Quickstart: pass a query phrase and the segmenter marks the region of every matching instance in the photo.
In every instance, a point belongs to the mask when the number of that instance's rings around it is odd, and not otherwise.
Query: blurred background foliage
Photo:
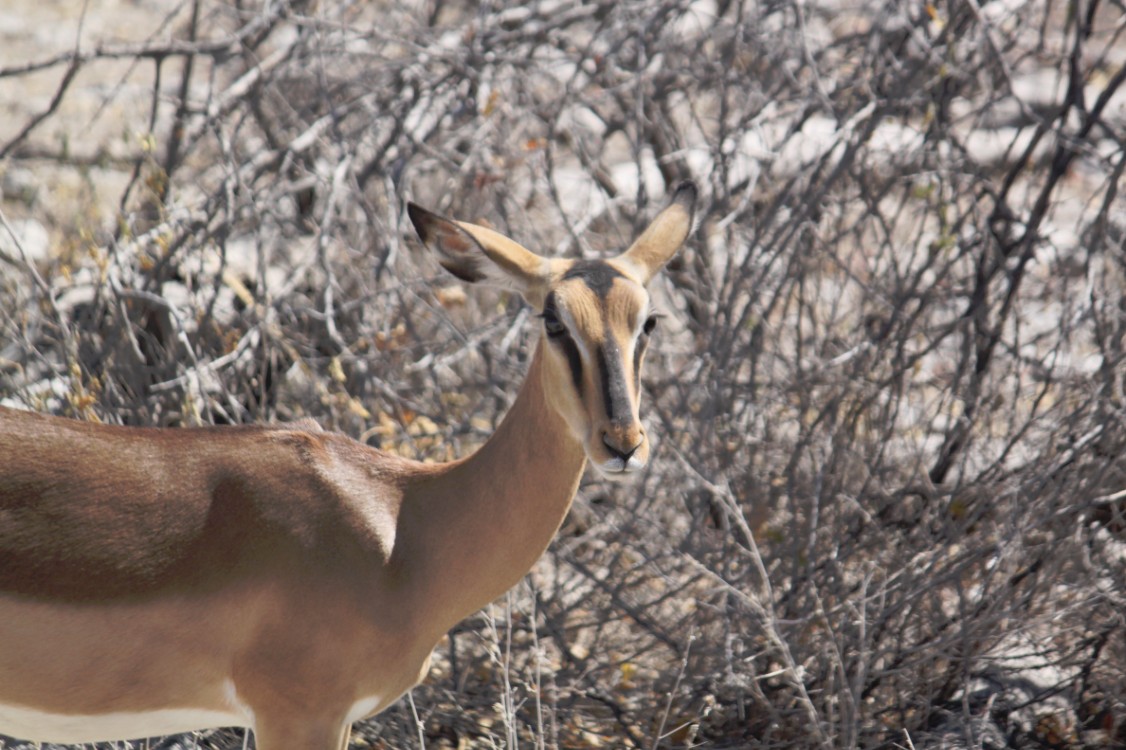
[[[353,732],[353,747],[734,748],[1126,748],[1126,410],[1126,214],[1118,195],[1126,159],[1126,24],[1121,3],[1104,0],[861,0],[595,0],[535,0],[529,4],[334,0],[147,0],[102,4],[16,2],[1,55],[0,398],[4,403],[104,422],[174,426],[284,421],[306,416],[384,450],[433,461],[466,454],[487,439],[517,391],[535,334],[522,301],[497,292],[466,291],[420,250],[405,218],[405,201],[497,228],[542,254],[594,258],[623,249],[684,177],[702,187],[699,225],[653,292],[666,316],[647,359],[643,412],[657,443],[652,467],[634,485],[608,485],[589,475],[555,544],[522,586],[449,634],[429,680],[392,709]],[[242,734],[219,732],[149,742],[149,746],[242,747]]]

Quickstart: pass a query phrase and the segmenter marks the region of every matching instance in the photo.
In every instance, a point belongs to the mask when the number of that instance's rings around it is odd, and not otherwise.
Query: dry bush
[[[112,210],[62,213],[44,195],[3,209],[44,220],[60,238],[47,258],[26,257],[16,243],[0,244],[0,397],[38,409],[118,423],[176,425],[286,420],[303,415],[387,450],[439,461],[472,450],[492,432],[522,377],[533,335],[519,299],[461,289],[417,250],[403,211],[408,198],[463,219],[486,221],[543,253],[595,257],[621,248],[682,177],[703,187],[703,219],[655,293],[667,313],[646,370],[645,411],[659,443],[652,467],[637,484],[616,487],[589,477],[558,540],[524,585],[450,634],[431,678],[406,701],[354,731],[354,743],[376,747],[898,748],[903,747],[1126,747],[1126,464],[1126,247],[1126,214],[1117,195],[1126,163],[1126,46],[1120,8],[1104,0],[794,3],[546,0],[525,4],[185,1],[144,42],[91,44],[2,67],[0,81],[53,73],[51,103],[0,145],[6,170],[109,171],[95,199]],[[109,87],[105,102],[142,90],[148,117],[124,143],[91,143],[63,116],[73,80],[125,60],[147,85]],[[221,733],[165,742],[239,748],[242,737]]]

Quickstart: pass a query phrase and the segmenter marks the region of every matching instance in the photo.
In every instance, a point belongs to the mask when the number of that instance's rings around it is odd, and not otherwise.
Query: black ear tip
[[[407,213],[419,237],[425,241],[429,235],[429,229],[431,224],[431,220],[435,215],[431,212],[412,202],[407,202]]]

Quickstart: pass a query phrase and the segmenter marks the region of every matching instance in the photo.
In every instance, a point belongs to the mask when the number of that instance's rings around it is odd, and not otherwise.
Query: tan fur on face
[[[599,279],[592,284],[582,278],[564,279],[551,293],[554,311],[567,329],[567,335],[556,340],[548,336],[547,347],[553,364],[551,392],[557,394],[556,405],[583,444],[589,458],[602,472],[613,475],[642,468],[648,462],[649,446],[639,415],[639,348],[644,346],[642,324],[648,314],[649,296],[641,285],[604,263],[606,275],[614,274],[610,281]],[[573,359],[577,354],[580,366],[577,378]]]

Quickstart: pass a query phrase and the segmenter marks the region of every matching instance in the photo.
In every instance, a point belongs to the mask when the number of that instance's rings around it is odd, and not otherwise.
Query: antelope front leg
[[[259,717],[254,730],[256,749],[264,750],[346,750],[349,741],[351,726],[337,719],[331,719],[288,717]]]

